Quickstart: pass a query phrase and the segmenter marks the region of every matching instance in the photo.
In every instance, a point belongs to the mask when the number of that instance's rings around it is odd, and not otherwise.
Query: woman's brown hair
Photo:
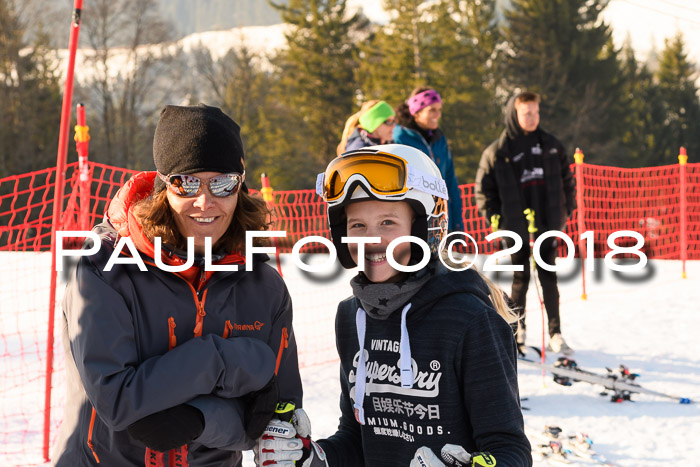
[[[407,99],[403,102],[395,109],[396,113],[396,119],[398,124],[405,127],[416,127],[414,116],[410,114],[408,103],[407,105]],[[419,86],[414,89],[409,96],[409,99],[414,96],[425,91],[429,90],[433,90],[434,88],[426,86]]]
[[[267,230],[270,226],[272,214],[264,200],[252,196],[241,190],[238,194],[238,201],[230,225],[224,234],[213,247],[214,250],[221,248],[228,254],[235,252],[245,255],[245,247],[246,231],[256,231]],[[168,201],[166,189],[136,203],[133,209],[134,214],[139,221],[144,234],[152,243],[155,237],[160,237],[163,243],[184,251],[187,247],[186,239],[179,231],[171,208]],[[265,239],[257,238],[253,242],[255,246],[265,243]]]

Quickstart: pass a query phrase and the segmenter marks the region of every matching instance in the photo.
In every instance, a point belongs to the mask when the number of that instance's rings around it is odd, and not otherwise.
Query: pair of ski
[[[622,402],[631,399],[631,394],[645,394],[670,399],[682,404],[688,404],[692,403],[691,399],[663,393],[644,388],[635,382],[639,374],[631,373],[627,367],[621,364],[618,372],[606,367],[608,373],[603,375],[580,369],[574,360],[567,357],[560,357],[555,364],[545,364],[522,356],[517,360],[520,364],[545,370],[552,374],[556,383],[566,386],[570,386],[575,382],[581,381],[596,385],[601,385],[608,391],[612,391],[611,402]],[[540,348],[530,347],[539,354]],[[600,395],[609,395],[606,391]]]
[[[562,429],[557,426],[546,426],[542,433],[527,429],[526,433],[531,442],[533,451],[533,458],[540,463],[546,463],[550,465],[586,465],[591,464],[596,465],[615,466],[615,464],[608,461],[605,457],[594,450],[592,446],[593,442],[587,434],[580,432],[564,435]]]

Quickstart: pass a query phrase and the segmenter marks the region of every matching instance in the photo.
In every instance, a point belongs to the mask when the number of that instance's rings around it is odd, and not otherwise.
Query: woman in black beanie
[[[138,173],[121,188],[108,207],[105,221],[93,229],[102,243],[96,255],[81,257],[67,287],[64,302],[64,344],[68,377],[68,396],[54,461],[57,466],[93,465],[138,466],[192,465],[241,466],[241,450],[250,449],[272,415],[279,399],[301,405],[302,394],[288,290],[277,272],[257,256],[246,255],[246,231],[266,230],[269,212],[262,200],[250,196],[245,185],[245,166],[239,126],[218,108],[201,105],[188,107],[168,106],[163,109],[155,132],[153,148],[156,171]]]

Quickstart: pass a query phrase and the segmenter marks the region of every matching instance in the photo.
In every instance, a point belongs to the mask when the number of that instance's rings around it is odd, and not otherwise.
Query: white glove
[[[415,454],[413,459],[410,464],[410,467],[453,467],[470,466],[472,457],[463,447],[451,444],[446,444],[441,451],[442,460],[438,458],[436,454],[429,448],[424,446],[418,449]]]
[[[281,421],[277,419],[271,420],[254,448],[254,458],[256,466],[262,466],[273,465],[285,467],[299,466],[304,467],[328,467],[325,454],[320,446],[310,439],[311,430],[310,421],[304,409],[295,409],[292,418],[292,423]]]

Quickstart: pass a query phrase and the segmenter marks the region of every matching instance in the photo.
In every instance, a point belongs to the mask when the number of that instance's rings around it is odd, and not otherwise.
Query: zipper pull
[[[225,325],[225,331],[224,329],[223,337],[224,339],[228,338],[230,334],[233,329],[233,327],[230,320],[226,320]]]
[[[176,326],[175,322],[174,317],[170,317],[168,320],[169,330],[169,350],[171,350],[176,346],[177,340],[175,335],[174,330]]]
[[[197,337],[201,336],[203,325],[203,319],[206,314],[202,304],[200,302],[198,305],[198,309],[196,321],[197,321],[196,325],[194,329],[194,333],[195,337]]]

